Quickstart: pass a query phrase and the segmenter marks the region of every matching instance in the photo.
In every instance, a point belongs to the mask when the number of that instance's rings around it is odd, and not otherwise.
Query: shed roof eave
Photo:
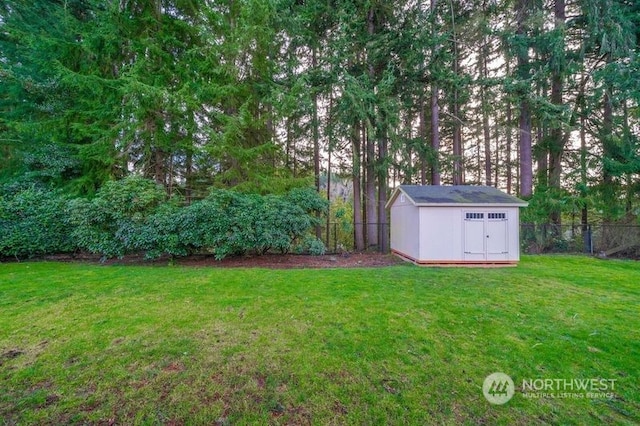
[[[420,207],[461,207],[468,208],[466,207],[476,208],[480,207],[485,208],[489,207],[493,208],[516,207],[527,207],[529,203],[465,203],[414,203],[415,206]]]
[[[413,205],[416,205],[415,201],[400,187],[402,186],[397,186],[393,191],[390,197],[385,206],[385,209],[390,209],[401,192],[406,196]]]

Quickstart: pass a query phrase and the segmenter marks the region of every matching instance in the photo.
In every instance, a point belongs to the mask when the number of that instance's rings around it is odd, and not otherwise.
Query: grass
[[[411,265],[365,269],[287,270],[117,266],[52,263],[0,264],[0,418],[7,424],[429,424],[640,423],[640,268],[637,262],[600,260],[581,257],[539,257],[525,257],[518,268],[496,269],[419,268]],[[593,398],[524,398],[521,388],[522,380],[540,378],[584,379],[599,378],[615,380],[614,396]],[[510,374],[516,385],[516,395],[504,405],[490,405],[482,395],[483,378],[497,370]]]

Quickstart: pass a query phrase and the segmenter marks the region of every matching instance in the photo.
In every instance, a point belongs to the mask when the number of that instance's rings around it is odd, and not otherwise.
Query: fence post
[[[587,253],[593,254],[592,233],[592,229],[590,224],[588,224],[587,227],[584,237],[584,251]]]

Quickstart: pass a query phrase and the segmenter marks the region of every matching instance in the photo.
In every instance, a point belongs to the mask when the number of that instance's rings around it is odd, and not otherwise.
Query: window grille
[[[488,219],[506,219],[506,213],[488,213]]]
[[[465,218],[469,220],[472,219],[483,219],[484,217],[484,213],[468,212],[467,212]]]

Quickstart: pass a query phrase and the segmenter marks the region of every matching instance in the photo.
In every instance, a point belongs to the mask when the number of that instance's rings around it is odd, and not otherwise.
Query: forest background
[[[46,227],[62,213],[75,219],[75,227],[99,213],[105,215],[84,237],[98,239],[108,223],[128,218],[128,232],[140,232],[129,225],[154,217],[157,224],[168,202],[175,208],[236,197],[215,189],[231,189],[250,196],[239,204],[298,208],[320,221],[348,217],[355,249],[389,249],[386,203],[392,188],[399,184],[478,184],[495,186],[531,202],[523,213],[525,222],[560,224],[570,219],[584,223],[638,224],[640,212],[640,3],[632,0],[441,0],[420,1],[242,0],[213,1],[175,0],[10,0],[0,3],[0,219],[5,230],[14,227],[14,241],[20,230]],[[337,181],[349,187],[348,195],[327,208],[299,188],[313,185],[326,198]],[[25,252],[39,252],[52,235],[40,235]],[[16,242],[0,241],[3,254],[16,255]],[[100,209],[118,204],[121,211],[108,213]],[[16,218],[29,216],[33,222],[16,224]]]

